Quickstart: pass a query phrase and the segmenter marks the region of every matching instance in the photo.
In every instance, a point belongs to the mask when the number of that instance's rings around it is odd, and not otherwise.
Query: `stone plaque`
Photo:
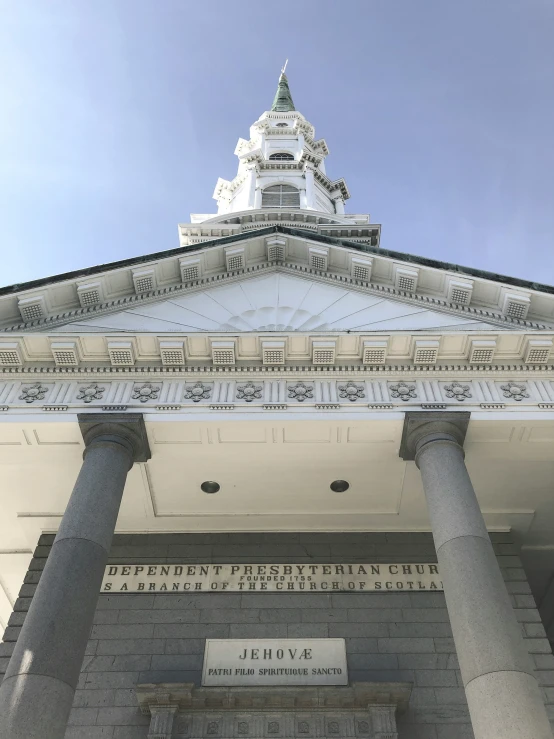
[[[328,639],[207,639],[205,648],[202,681],[203,686],[324,685],[348,685],[345,642],[344,638]]]
[[[267,591],[288,593],[293,592],[310,592],[411,591],[444,590],[437,564],[358,564],[154,564],[107,565],[101,592],[238,592]]]

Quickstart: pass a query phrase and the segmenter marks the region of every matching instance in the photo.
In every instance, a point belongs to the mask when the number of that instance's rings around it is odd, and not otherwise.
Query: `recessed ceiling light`
[[[350,486],[348,482],[344,480],[336,480],[331,483],[330,488],[333,492],[340,493],[344,492],[348,490]]]
[[[214,481],[205,481],[200,486],[202,491],[206,493],[211,494],[217,493],[220,489],[220,485]]]

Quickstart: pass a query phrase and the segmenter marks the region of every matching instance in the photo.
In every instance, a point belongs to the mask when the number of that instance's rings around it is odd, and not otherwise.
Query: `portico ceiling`
[[[425,531],[430,530],[419,473],[413,462],[403,462],[398,455],[403,424],[403,413],[381,411],[355,416],[342,415],[338,420],[330,413],[286,419],[273,412],[260,418],[230,414],[196,414],[188,419],[146,413],[145,420],[152,452],[151,461],[135,466],[129,474],[117,527],[118,532],[300,531]],[[1,616],[7,618],[40,533],[57,529],[80,467],[83,443],[75,414],[45,418],[40,416],[14,417],[0,426],[0,463],[2,470],[0,541]],[[493,530],[513,529],[527,547],[550,548],[554,519],[554,413],[518,412],[510,414],[473,413],[466,441],[467,464],[489,529]],[[215,480],[222,486],[219,493],[207,496],[199,487],[204,480]],[[334,479],[346,479],[351,485],[346,493],[333,493],[329,486]],[[237,553],[237,556],[256,558],[255,551]]]

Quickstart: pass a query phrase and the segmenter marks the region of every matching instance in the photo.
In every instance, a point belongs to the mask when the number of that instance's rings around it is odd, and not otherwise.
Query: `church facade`
[[[347,184],[326,175],[327,144],[295,107],[284,72],[273,105],[237,144],[238,170],[234,179],[216,182],[217,213],[196,215],[180,227],[178,248],[0,289],[0,618],[5,629],[0,655],[0,739],[328,739],[551,739],[554,717],[553,592],[554,340],[554,288],[383,248],[370,215],[346,213]]]

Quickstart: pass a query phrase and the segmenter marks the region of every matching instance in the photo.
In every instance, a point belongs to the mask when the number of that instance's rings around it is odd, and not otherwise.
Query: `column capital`
[[[119,444],[126,448],[131,460],[131,465],[136,462],[144,462],[152,457],[142,414],[112,413],[97,414],[93,413],[84,414],[78,414],[78,421],[85,444],[84,456],[93,445],[111,443]]]
[[[406,461],[415,461],[418,446],[426,437],[430,441],[449,441],[454,442],[463,447],[464,442],[470,418],[470,412],[418,411],[405,413],[403,433],[399,452],[399,456]]]

